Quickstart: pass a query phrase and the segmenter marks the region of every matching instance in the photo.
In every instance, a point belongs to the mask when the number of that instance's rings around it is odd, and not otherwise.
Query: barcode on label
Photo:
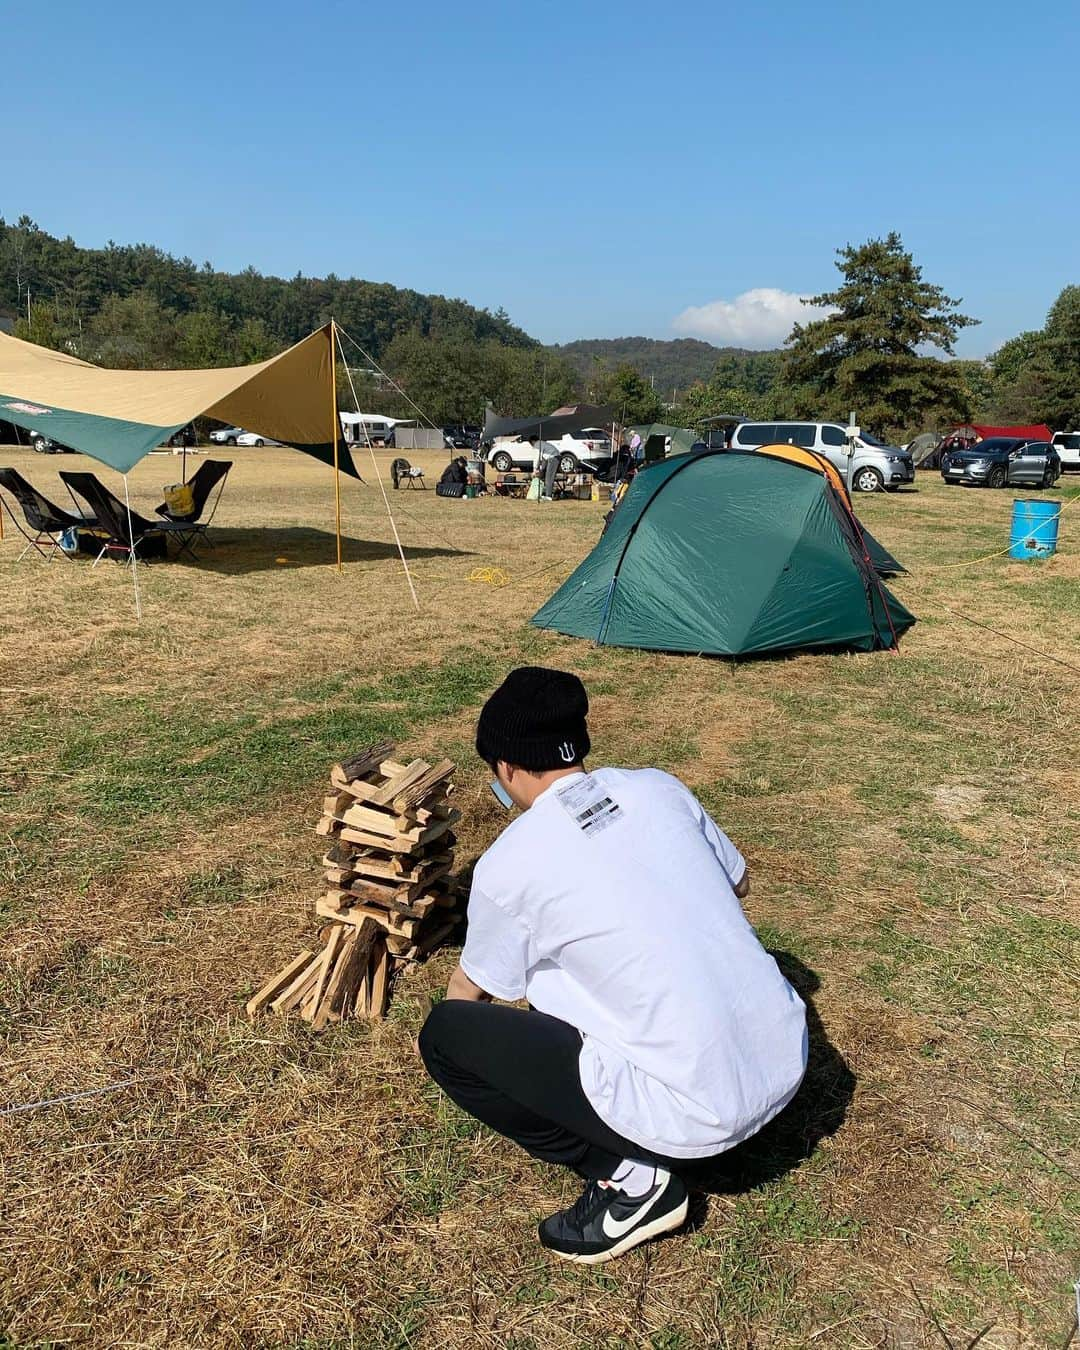
[[[562,805],[585,835],[596,835],[620,818],[622,814],[620,806],[585,774],[579,778],[575,777],[558,795]],[[604,795],[597,796],[597,790]]]

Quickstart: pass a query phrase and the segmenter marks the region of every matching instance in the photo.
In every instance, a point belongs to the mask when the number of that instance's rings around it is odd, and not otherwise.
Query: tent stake
[[[335,478],[335,502],[337,569],[339,573],[343,570],[342,565],[341,505],[339,458],[339,447],[340,425],[338,417],[336,397],[336,327],[333,317],[329,325],[330,357],[330,391],[331,437]]]

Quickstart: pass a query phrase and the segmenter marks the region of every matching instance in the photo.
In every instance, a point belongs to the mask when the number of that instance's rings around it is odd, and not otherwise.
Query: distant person
[[[640,435],[635,429],[630,437],[629,450],[631,456],[635,462],[639,459],[642,445],[642,440]]]
[[[458,456],[450,461],[443,471],[439,481],[442,484],[454,484],[465,485],[468,481],[467,459],[463,456]]]

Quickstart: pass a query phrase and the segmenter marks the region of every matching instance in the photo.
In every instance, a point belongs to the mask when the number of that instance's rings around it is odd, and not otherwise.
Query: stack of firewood
[[[388,743],[372,747],[334,767],[317,832],[330,842],[323,860],[327,888],[315,905],[316,915],[327,921],[320,930],[317,951],[306,950],[270,980],[247,1004],[247,1013],[297,1011],[317,1029],[349,1017],[381,1018],[385,1012],[392,976],[399,967],[425,957],[450,935],[462,918],[457,891],[450,878],[455,840],[452,828],[460,813],[451,806],[453,764],[446,759],[431,765],[420,758],[404,764],[391,758],[395,747]]]

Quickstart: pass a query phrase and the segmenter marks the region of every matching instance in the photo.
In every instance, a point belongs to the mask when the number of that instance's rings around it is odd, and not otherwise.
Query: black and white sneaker
[[[648,1239],[677,1228],[686,1220],[689,1196],[683,1182],[671,1173],[658,1167],[654,1186],[642,1196],[631,1197],[611,1183],[589,1182],[575,1205],[551,1215],[539,1224],[540,1243],[560,1257],[582,1264],[599,1264],[617,1257]]]

